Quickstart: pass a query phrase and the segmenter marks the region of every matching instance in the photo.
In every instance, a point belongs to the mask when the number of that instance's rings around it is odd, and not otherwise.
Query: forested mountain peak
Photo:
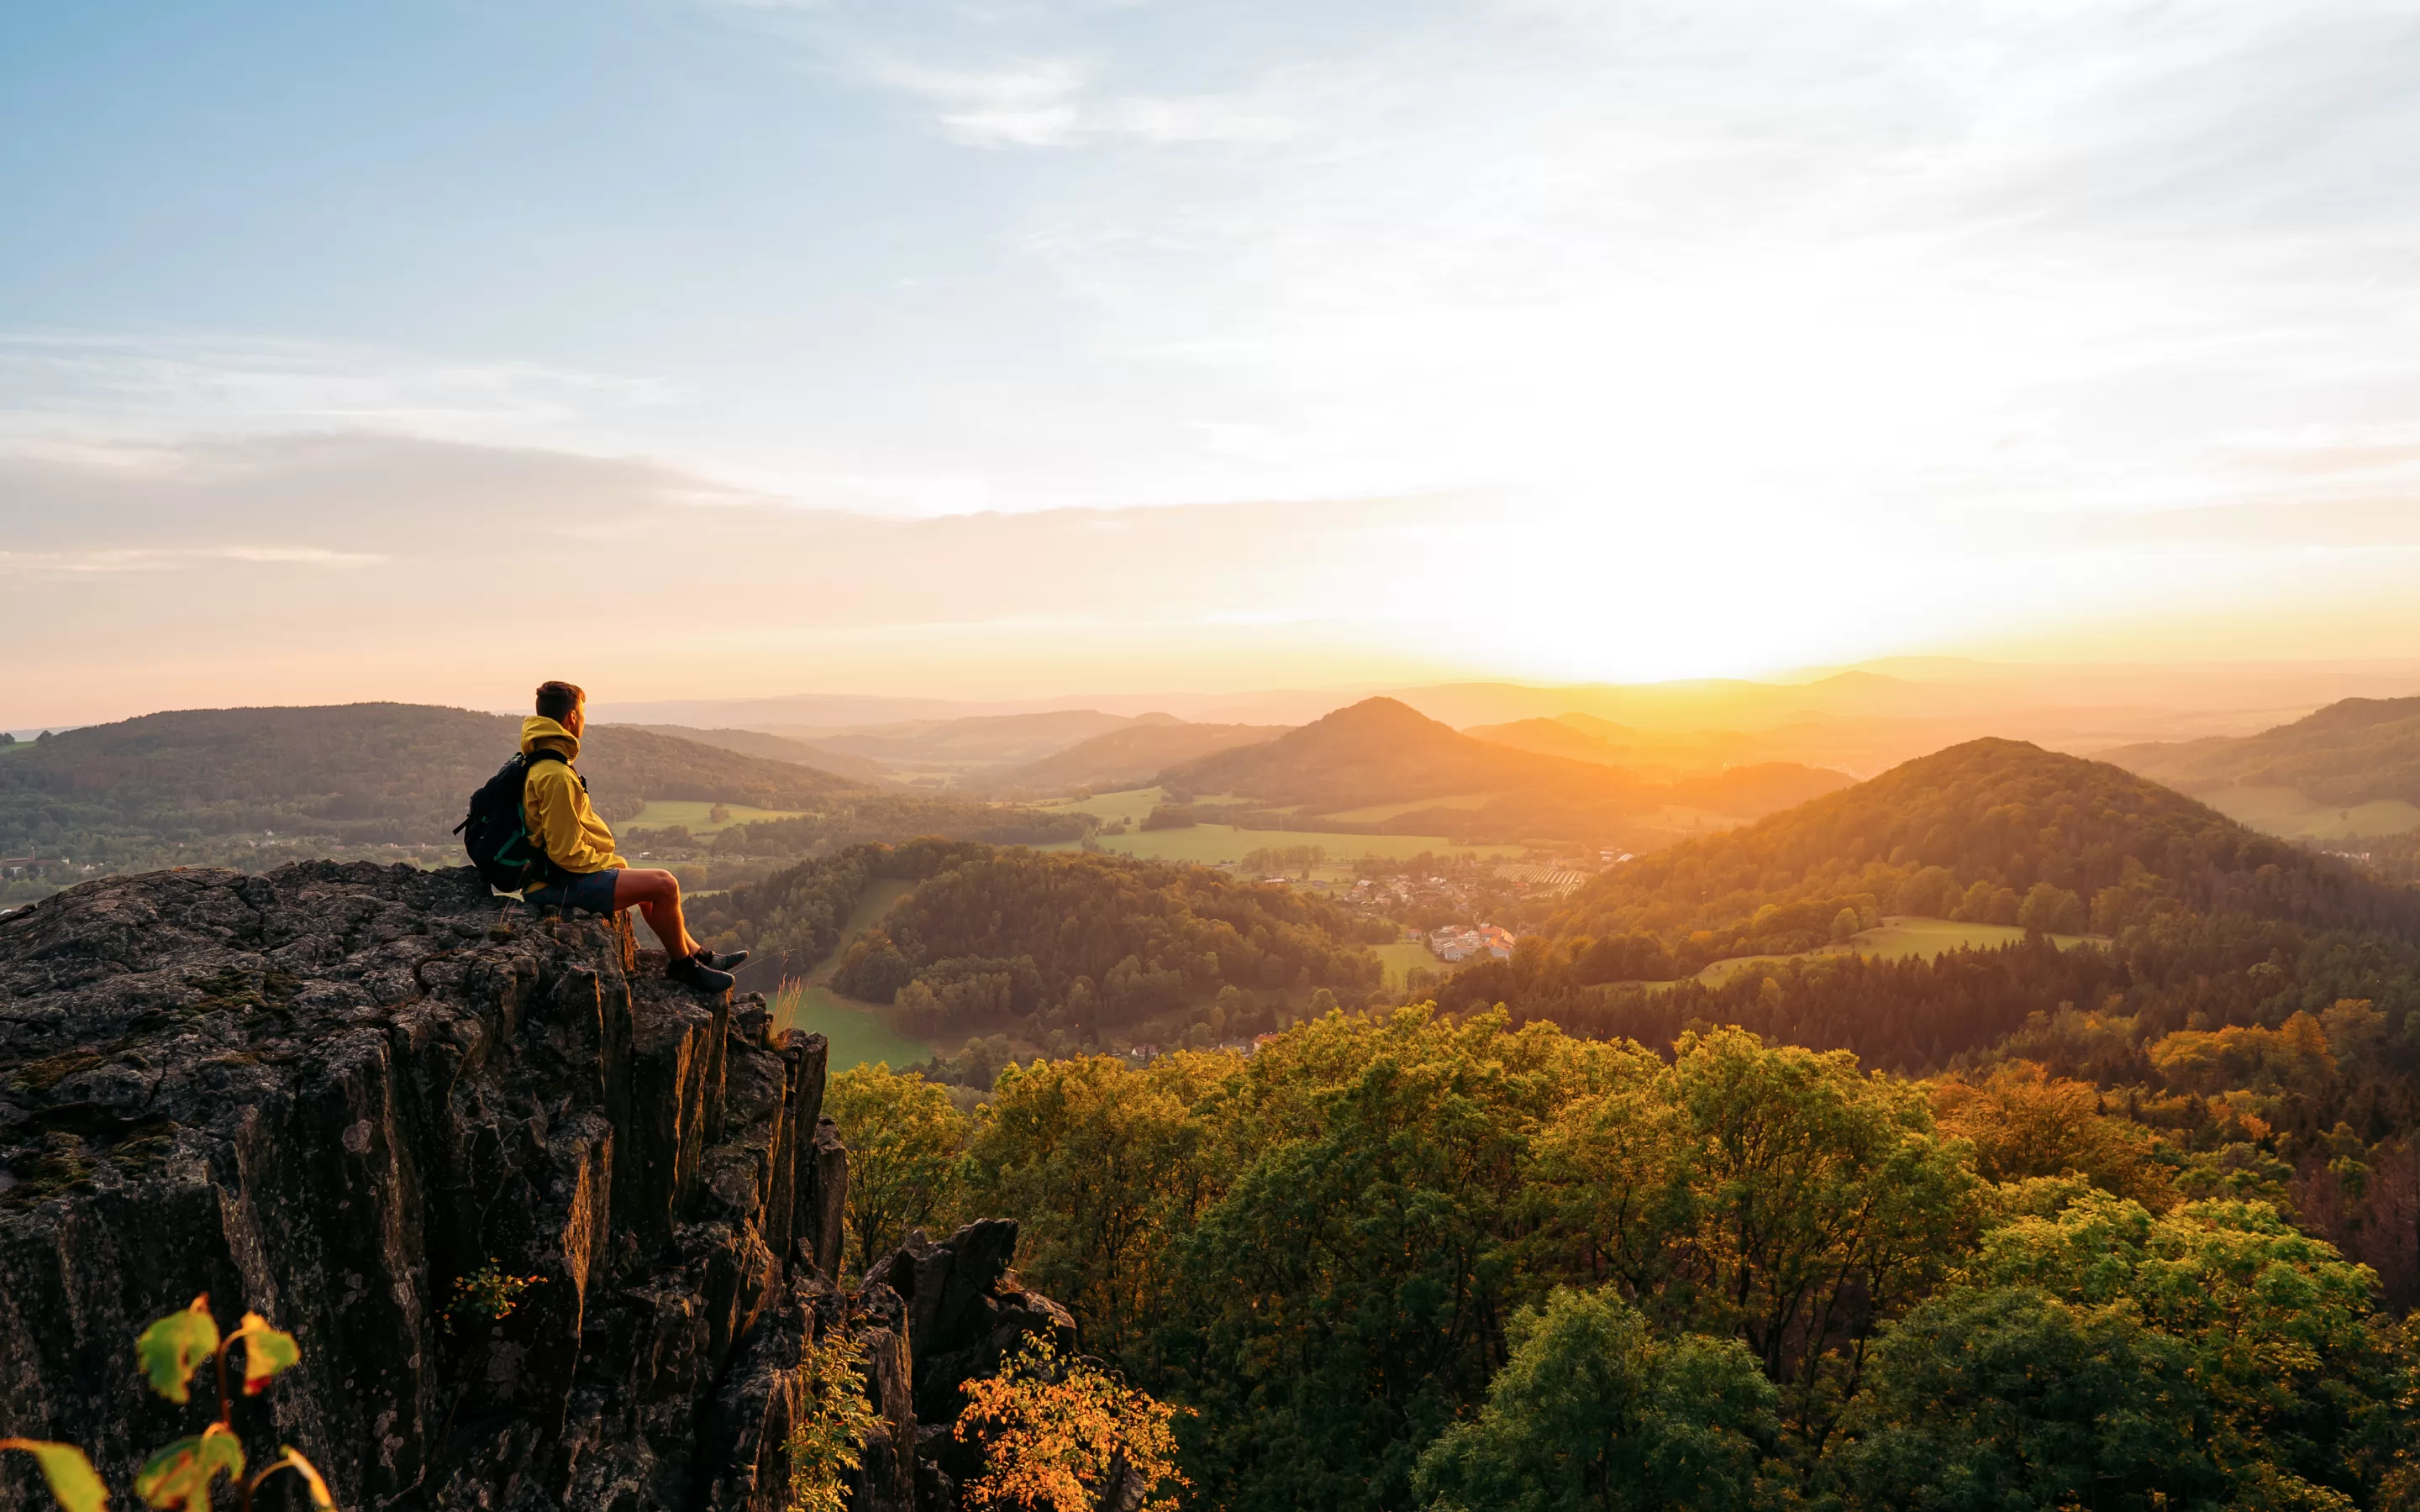
[[[2063,929],[2109,931],[2167,910],[2232,911],[2313,922],[2412,927],[2414,899],[2355,876],[2348,868],[2247,829],[2195,800],[2114,765],[2002,738],[1964,742],[1727,834],[1685,842],[1607,872],[1577,895],[1556,925],[1565,934],[1642,932],[1668,938],[1743,926],[1769,906],[1836,907],[1859,897],[1864,907],[2013,923],[2038,887]]]
[[[1202,793],[1233,793],[1274,802],[1339,807],[1421,798],[1548,781],[1581,782],[1602,786],[1621,777],[1606,767],[1510,748],[1467,736],[1392,698],[1374,697],[1345,707],[1268,742],[1209,756],[1171,769],[1162,780]]]

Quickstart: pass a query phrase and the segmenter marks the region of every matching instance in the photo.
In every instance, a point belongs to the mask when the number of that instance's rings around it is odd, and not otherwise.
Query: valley
[[[881,920],[882,916],[910,890],[912,885],[902,878],[873,881],[855,903],[838,933],[838,944],[801,976],[778,980],[768,997],[775,1027],[826,1035],[831,1071],[843,1072],[863,1064],[881,1062],[902,1068],[932,1059],[934,1047],[893,1032],[883,1020],[876,1005],[844,998],[831,989],[831,980],[848,946]]]
[[[1374,1418],[1364,1436],[1334,1432],[1338,1409],[1383,1399],[1395,1372],[1444,1411],[1475,1412],[1550,1323],[1579,1296],[1617,1323],[1736,1350],[1737,1390],[1768,1404],[1743,1462],[1820,1480],[1859,1509],[1900,1504],[1866,1445],[1926,1418],[1927,1329],[1965,1339],[1962,1310],[2048,1307],[1988,1267],[2051,1264],[2117,1225],[2176,1256],[2259,1248],[2271,1285],[2340,1296],[2330,1348],[2261,1387],[2347,1413],[2304,1440],[2244,1437],[2248,1464],[2382,1508],[2377,1443],[2412,1443],[2420,1355],[2398,1341],[2420,1294],[2420,891],[2116,764],[1999,737],[1959,742],[1867,779],[1767,762],[1693,773],[1511,748],[1379,700],[1188,757],[1139,784],[1016,800],[843,776],[684,736],[598,727],[597,786],[626,845],[691,882],[690,926],[716,949],[743,949],[752,1046],[818,1046],[851,1167],[851,1245],[872,1256],[962,1218],[1014,1218],[1019,1274],[1070,1301],[1087,1350],[1202,1420],[1186,1471],[1235,1504],[1296,1504],[1306,1473],[1396,1489],[1349,1504],[1382,1512],[1450,1471],[1453,1431]],[[170,816],[221,815],[218,843],[315,845],[311,833],[250,837],[243,823],[388,825],[398,845],[444,815],[442,781],[474,781],[498,721],[391,706],[262,718],[225,710],[165,744],[102,726],[0,764],[39,778],[0,790],[0,815],[71,813],[92,837],[166,839]],[[2216,804],[2308,833],[2315,769],[2348,798],[2338,822],[2399,821],[2397,798],[2326,720],[2296,736],[2300,788],[2240,763],[2188,774]],[[1854,1234],[1797,1240],[1856,1286],[1854,1321],[1808,1322],[1837,1289],[1794,1290],[1711,1211],[1746,1191],[1782,1226],[1864,1214]],[[2140,1286],[2111,1302],[2058,1305],[2214,1361],[2223,1344]],[[10,1146],[7,1201],[37,1211],[85,1161],[54,1134]],[[293,1024],[274,971],[209,979],[194,1011]],[[1726,1152],[1769,1138],[1808,1152],[1830,1184],[1813,1200]],[[0,920],[0,956],[83,904],[55,887]],[[2191,1283],[2272,1332],[2300,1327],[2309,1304],[2272,1317],[2215,1266]],[[1302,1347],[1293,1317],[1366,1319],[1364,1345]],[[1771,1308],[1777,1365],[1745,1353],[1739,1295]],[[69,1047],[42,1062],[77,1097],[107,1054]],[[419,872],[368,869],[346,886],[420,887]],[[271,872],[300,900],[332,861]],[[934,730],[886,734],[935,760]],[[35,1085],[0,1079],[0,1105]]]

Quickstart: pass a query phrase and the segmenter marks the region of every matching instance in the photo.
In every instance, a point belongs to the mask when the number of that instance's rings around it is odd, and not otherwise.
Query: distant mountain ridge
[[[1466,735],[1391,699],[1375,698],[1349,706],[1276,738],[1180,764],[1160,774],[1161,784],[1198,795],[1229,795],[1266,808],[1288,808],[1303,819],[1397,805],[1401,811],[1377,823],[1403,832],[1482,837],[1489,842],[1534,838],[1588,842],[1631,838],[1647,844],[1662,810],[1683,807],[1730,818],[1747,818],[1848,784],[1841,774],[1785,764],[1734,769],[1675,782],[1654,781],[1619,766],[1528,751]],[[1457,801],[1422,808],[1422,799]]]
[[[1142,785],[1162,770],[1222,751],[1266,742],[1286,733],[1292,727],[1239,724],[1205,724],[1153,721],[1108,732],[1027,764],[985,775],[976,785],[992,792],[1061,793],[1079,787],[1126,787]]]
[[[0,765],[0,825],[32,827],[28,810],[48,800],[101,810],[130,825],[200,831],[270,827],[304,817],[330,825],[333,833],[417,841],[447,839],[471,792],[519,749],[520,718],[438,706],[366,702],[349,705],[174,711],[70,731]],[[833,795],[862,791],[861,785],[830,773],[622,726],[597,726],[584,738],[580,761],[601,814],[628,818],[650,797],[726,802],[777,810],[806,809]]]
[[[2348,698],[2300,719],[2252,735],[2132,746],[2103,752],[2104,759],[2192,794],[2208,794],[2229,786],[2275,786],[2294,789],[2319,804],[2350,806],[2384,798],[2420,804],[2420,697],[2391,699]]]
[[[676,725],[644,725],[612,726],[598,724],[595,729],[627,728],[735,751],[744,755],[806,766],[860,782],[887,782],[887,771],[881,764],[864,757],[764,732],[739,729],[706,730]]]
[[[1460,733],[1390,698],[1372,698],[1340,710],[1277,739],[1183,763],[1162,774],[1162,782],[1203,793],[1231,793],[1268,803],[1301,806],[1310,811],[1325,811],[1544,782],[1623,785],[1626,774],[1607,772],[1582,763],[1495,746]]]
[[[1730,731],[1644,732],[1582,713],[1566,713],[1550,718],[1539,717],[1503,724],[1468,726],[1463,733],[1477,738],[1538,753],[1625,767],[1642,775],[1676,776],[1717,771],[1755,761],[1776,761],[1773,740]]]

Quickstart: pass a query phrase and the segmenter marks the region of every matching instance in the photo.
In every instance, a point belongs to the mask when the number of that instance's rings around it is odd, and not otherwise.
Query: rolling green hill
[[[2014,925],[2037,887],[2048,889],[2057,933],[2109,933],[2162,913],[2227,911],[2324,925],[2410,928],[2416,900],[2362,879],[2346,867],[2245,828],[2201,803],[2111,764],[2042,750],[2026,743],[1989,739],[1964,743],[1728,834],[1685,842],[1606,872],[1575,895],[1553,927],[1562,936],[1645,933],[1675,945],[1702,933],[1725,954],[1809,949],[1798,936],[1823,934],[1842,906]]]
[[[425,705],[373,703],[332,706],[177,711],[64,732],[0,764],[0,855],[68,856],[77,866],[121,870],[203,861],[239,865],[400,846],[432,861],[459,856],[452,833],[472,792],[518,749],[519,717]],[[834,774],[625,726],[597,725],[590,731],[579,760],[600,813],[613,823],[634,819],[650,800],[684,800],[813,816],[736,828],[717,842],[733,850],[762,831],[773,856],[790,840],[799,850],[818,840],[890,839],[978,828],[987,838],[1070,839],[1069,824],[1053,820],[1027,834],[1000,835],[1001,810],[876,792]]]

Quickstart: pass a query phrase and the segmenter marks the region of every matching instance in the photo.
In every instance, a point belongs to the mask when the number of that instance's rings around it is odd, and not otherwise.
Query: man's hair
[[[576,685],[560,681],[550,681],[540,685],[535,691],[535,713],[540,717],[560,721],[566,717],[584,702],[585,691]]]

